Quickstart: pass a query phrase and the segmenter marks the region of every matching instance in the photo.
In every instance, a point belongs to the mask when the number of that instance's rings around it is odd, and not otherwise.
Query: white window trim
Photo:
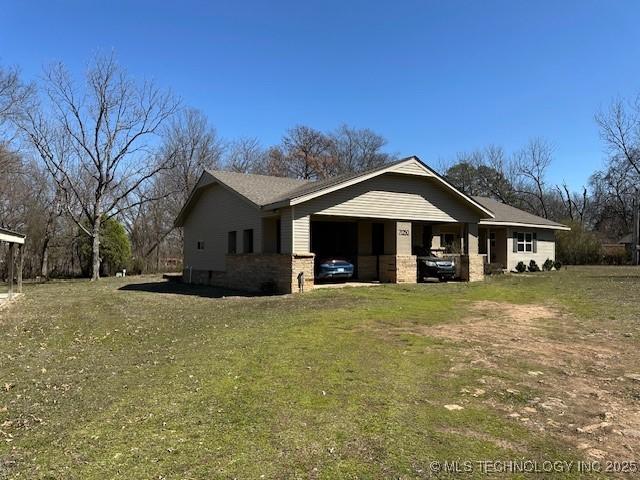
[[[533,232],[516,232],[517,236],[517,253],[533,253]],[[522,236],[523,240],[520,240],[520,236]],[[527,250],[527,246],[530,248]]]

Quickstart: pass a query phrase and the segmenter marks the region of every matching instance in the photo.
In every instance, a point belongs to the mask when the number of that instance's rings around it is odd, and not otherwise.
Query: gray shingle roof
[[[350,180],[362,176],[378,171],[403,162],[413,157],[408,157],[399,160],[383,164],[374,168],[361,172],[354,172],[327,178],[322,180],[314,181],[309,181],[292,192],[288,192],[276,200],[268,203],[275,203],[295,198],[316,192],[321,190]]]
[[[272,203],[298,189],[311,183],[310,181],[290,178],[251,174],[238,173],[234,172],[214,170],[207,170],[212,176],[229,187],[259,206]]]
[[[514,207],[505,204],[497,200],[488,197],[476,196],[471,196],[474,200],[494,213],[495,218],[487,220],[491,222],[532,224],[552,227],[565,227],[564,225],[529,213]]]
[[[617,243],[622,244],[632,244],[633,240],[633,233],[629,233],[621,238],[620,239]]]
[[[288,200],[319,191],[325,188],[389,167],[407,160],[412,157],[408,157],[373,168],[364,172],[350,173],[315,181],[295,179],[283,177],[239,173],[216,170],[206,170],[210,174],[254,203],[261,206]]]

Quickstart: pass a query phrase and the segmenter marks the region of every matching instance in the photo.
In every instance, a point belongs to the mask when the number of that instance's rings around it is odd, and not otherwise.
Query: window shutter
[[[532,236],[533,244],[532,249],[533,253],[537,253],[537,233],[535,232],[533,232]]]
[[[515,232],[513,234],[513,253],[517,253],[518,251],[518,234],[519,233]]]

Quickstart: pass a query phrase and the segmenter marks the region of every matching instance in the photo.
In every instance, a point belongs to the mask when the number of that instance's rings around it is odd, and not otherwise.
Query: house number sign
[[[407,229],[399,229],[399,236],[409,236],[409,230]]]

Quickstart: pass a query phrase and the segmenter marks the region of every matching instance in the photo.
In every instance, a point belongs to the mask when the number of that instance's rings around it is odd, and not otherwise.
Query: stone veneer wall
[[[314,269],[314,254],[295,254],[292,256],[291,271],[291,275],[290,292],[299,292],[299,278],[300,273],[304,273],[304,283],[303,287],[304,291],[312,290],[314,287],[314,278],[315,274]]]
[[[408,255],[380,255],[379,262],[380,281],[390,283],[417,283],[417,263],[416,256]]]
[[[262,254],[227,254],[225,260],[226,271],[183,270],[183,281],[188,282],[216,286],[253,292],[293,293],[299,291],[299,273],[304,273],[304,291],[313,289],[314,283],[314,255]]]
[[[366,281],[375,280],[377,277],[377,256],[368,255],[366,256],[358,256],[357,263],[357,274],[358,280],[362,281]]]
[[[467,281],[471,282],[484,280],[484,271],[485,255],[473,254],[469,255],[460,255],[461,279]]]

